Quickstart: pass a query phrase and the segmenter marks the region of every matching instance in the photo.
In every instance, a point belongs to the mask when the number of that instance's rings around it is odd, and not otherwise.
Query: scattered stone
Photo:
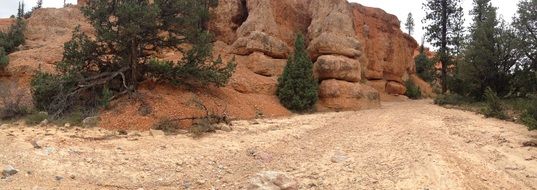
[[[70,175],[70,177],[72,180],[76,179],[76,176],[74,175]]]
[[[42,147],[42,146],[38,144],[37,140],[32,140],[31,143],[35,149],[41,149]]]
[[[334,155],[331,157],[331,161],[334,163],[338,163],[345,162],[348,158],[348,157],[344,152],[337,150],[339,151],[336,151]]]
[[[61,176],[55,176],[55,180],[59,181],[63,180],[63,177]]]
[[[205,184],[205,180],[203,180],[201,179],[196,182],[200,185],[201,185]]]
[[[537,140],[528,140],[530,141],[526,141],[521,144],[525,147],[537,147]]]
[[[44,155],[49,155],[55,152],[55,148],[53,147],[48,147],[44,149],[43,152]]]
[[[504,168],[507,170],[523,170],[526,168],[523,166],[513,165],[509,165]]]
[[[121,135],[128,135],[128,132],[125,130],[118,130],[118,134]]]
[[[100,117],[96,116],[94,117],[89,117],[85,118],[82,122],[83,127],[87,128],[92,127],[93,127],[97,126],[100,121]]]
[[[71,127],[71,124],[70,123],[66,123],[65,122],[64,127]]]
[[[228,125],[223,123],[219,123],[221,124],[217,124],[215,127],[216,130],[219,130],[227,132],[230,132],[234,129],[230,128],[232,127]]]
[[[2,178],[6,178],[16,174],[18,173],[18,170],[13,167],[14,166],[9,165],[5,167],[2,172]]]
[[[41,121],[39,125],[43,127],[43,126],[47,126],[49,123],[48,119],[44,119],[46,120]]]
[[[298,190],[298,183],[288,175],[284,173],[275,171],[266,171],[258,173],[254,176],[254,177],[250,179],[249,185],[247,189],[250,190]]]
[[[537,157],[533,156],[528,156],[524,159],[527,161],[530,161],[535,159]]]
[[[150,132],[151,136],[157,137],[161,136],[165,136],[165,132],[161,130],[150,129]]]
[[[2,124],[1,126],[0,124],[0,128],[8,128],[11,126],[8,124]]]

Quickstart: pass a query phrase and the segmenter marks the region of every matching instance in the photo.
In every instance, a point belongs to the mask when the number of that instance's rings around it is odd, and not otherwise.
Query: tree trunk
[[[137,67],[138,62],[137,61],[138,56],[137,51],[137,46],[135,40],[131,40],[131,46],[130,65],[131,69],[132,87],[133,89],[131,90],[136,90],[138,84]]]
[[[447,23],[448,19],[447,10],[448,6],[447,4],[447,0],[442,0],[442,29],[441,38],[440,59],[442,67],[442,77],[441,75],[442,81],[442,92],[444,95],[447,91],[447,68],[449,59],[447,53]]]

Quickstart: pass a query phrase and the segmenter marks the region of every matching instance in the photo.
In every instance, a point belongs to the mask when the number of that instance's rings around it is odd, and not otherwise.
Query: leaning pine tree
[[[37,73],[32,80],[32,91],[35,105],[39,109],[49,112],[55,117],[60,116],[73,109],[81,107],[87,109],[98,106],[103,102],[107,102],[122,95],[135,93],[139,83],[149,78],[167,81],[177,84],[199,85],[203,86],[208,83],[223,87],[227,83],[235,68],[235,63],[225,64],[220,58],[212,60],[212,36],[207,29],[207,23],[209,19],[209,8],[217,5],[218,0],[92,0],[81,10],[94,28],[96,37],[91,38],[79,30],[74,31],[72,40],[65,44],[63,60],[57,64],[57,74]],[[157,60],[155,54],[164,50],[173,50],[183,53],[183,59],[176,62]],[[183,48],[182,44],[192,44],[191,48]]]
[[[287,108],[294,111],[305,111],[313,107],[318,99],[318,83],[313,74],[313,64],[309,57],[305,46],[304,37],[298,34],[295,43],[295,50],[294,54],[288,58],[287,64],[282,75],[278,81],[278,87],[277,94],[281,103]]]

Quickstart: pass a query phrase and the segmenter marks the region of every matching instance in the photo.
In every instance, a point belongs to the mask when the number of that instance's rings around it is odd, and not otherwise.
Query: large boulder
[[[276,58],[286,58],[290,52],[290,48],[281,40],[275,37],[271,36],[266,33],[258,31],[252,31],[248,36],[242,37],[235,41],[233,45],[233,53],[240,55],[249,55],[255,52],[261,52],[269,56]]]
[[[272,171],[265,171],[263,172],[257,173],[254,177],[250,179],[249,183],[248,190],[299,190],[297,181],[295,180],[287,174],[282,172]]]
[[[385,92],[389,94],[396,95],[404,95],[406,92],[406,87],[402,84],[398,82],[394,81],[388,81],[386,85]]]
[[[292,46],[297,33],[305,33],[310,20],[309,15],[306,8],[307,0],[280,1],[281,0],[242,0],[246,2],[247,14],[247,18],[236,31],[237,39],[233,44],[234,53],[241,55],[247,55],[257,51],[262,52],[266,55],[276,58],[287,58]],[[231,14],[236,14],[232,12]]]
[[[359,61],[355,59],[351,59],[343,56],[333,55],[323,55],[318,58],[314,65],[314,74],[319,80],[334,79],[342,80],[352,82],[359,82],[361,79],[361,66]]]
[[[360,50],[361,46],[359,42],[356,38],[352,37],[344,36],[333,33],[323,33],[317,37],[312,40],[308,48],[310,54],[314,59],[322,55],[329,55],[333,54],[346,56],[352,58],[359,58],[362,54]]]
[[[236,59],[237,63],[240,64],[245,65],[248,69],[257,74],[268,77],[276,76],[280,76],[282,74],[287,61],[286,59],[275,59],[258,52],[255,52],[248,56],[237,56]]]
[[[308,29],[308,36],[311,40],[308,50],[313,58],[314,59],[321,55],[334,54],[346,56],[352,58],[356,58],[361,56],[361,47],[360,43],[356,37],[354,27],[354,21],[352,18],[352,13],[349,5],[346,0],[314,0],[310,2],[310,12],[312,16],[312,21]]]
[[[241,93],[246,94],[255,94],[272,95],[276,95],[277,85],[277,77],[268,77],[256,74],[252,72],[248,69],[241,65],[239,65],[236,71],[228,83],[228,86],[232,87],[235,90]]]
[[[322,111],[323,110],[358,110],[363,109],[376,108],[380,107],[380,99],[379,92],[375,89],[369,86],[358,83],[354,83],[350,82],[332,79],[333,80],[325,80],[321,82],[319,89],[319,104],[318,109]]]

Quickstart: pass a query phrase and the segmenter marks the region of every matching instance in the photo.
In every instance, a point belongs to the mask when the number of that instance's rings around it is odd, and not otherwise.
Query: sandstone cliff
[[[415,40],[401,31],[398,18],[379,9],[371,8],[341,0],[219,0],[220,5],[212,10],[214,16],[208,26],[216,36],[214,55],[220,55],[227,60],[235,59],[238,65],[237,70],[225,88],[211,88],[202,93],[186,89],[180,89],[147,81],[140,91],[147,101],[134,103],[126,99],[115,102],[115,106],[120,103],[122,108],[103,112],[103,125],[116,128],[131,128],[135,126],[142,129],[163,118],[170,116],[190,116],[204,113],[196,107],[195,102],[202,101],[214,112],[225,114],[232,118],[245,119],[264,116],[274,117],[288,115],[288,111],[280,105],[275,95],[277,79],[282,72],[287,58],[292,52],[295,35],[301,33],[307,36],[308,50],[314,63],[314,74],[320,81],[318,110],[353,110],[379,107],[381,97],[404,94],[405,89],[402,81],[410,79],[417,81],[413,58],[414,51],[418,46]],[[53,63],[61,59],[63,43],[70,39],[70,32],[76,25],[81,24],[85,32],[91,32],[91,28],[76,8],[44,9],[36,11],[30,20],[27,34],[28,42],[23,50],[9,55],[12,61],[7,71],[12,78],[20,78],[23,86],[27,87],[29,76],[37,69],[51,70]],[[157,57],[165,59],[176,59],[182,56],[176,52],[165,52]],[[145,109],[150,109],[151,114],[141,114]],[[79,0],[79,5],[87,2]]]

